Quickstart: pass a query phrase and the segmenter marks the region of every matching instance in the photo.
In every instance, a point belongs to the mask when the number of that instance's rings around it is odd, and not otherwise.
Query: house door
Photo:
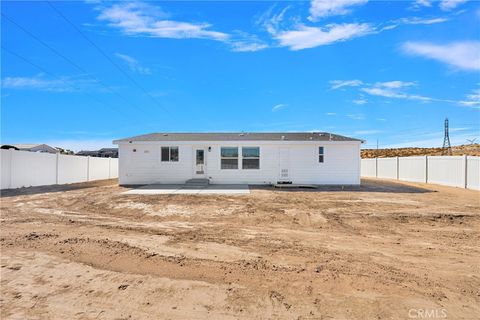
[[[290,171],[289,173],[290,167],[290,149],[288,148],[279,148],[279,176],[278,180],[283,182],[290,181]]]
[[[195,176],[200,177],[202,177],[206,175],[206,171],[205,154],[205,149],[201,148],[203,149],[195,149]]]

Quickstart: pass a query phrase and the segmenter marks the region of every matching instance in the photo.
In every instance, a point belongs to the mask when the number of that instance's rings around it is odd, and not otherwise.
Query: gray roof
[[[113,143],[136,141],[283,141],[355,141],[364,142],[360,139],[352,138],[325,132],[282,132],[260,133],[249,132],[235,133],[166,133],[154,133],[130,137],[113,141]]]

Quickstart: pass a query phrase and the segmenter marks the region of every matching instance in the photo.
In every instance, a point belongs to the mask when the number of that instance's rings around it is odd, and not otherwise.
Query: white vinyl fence
[[[361,173],[362,177],[370,177],[394,179],[405,181],[439,184],[456,187],[480,190],[480,157],[468,156],[415,156],[413,157],[406,157],[384,158],[362,159],[361,164]]]
[[[19,151],[11,149],[7,150],[0,149],[1,177],[1,189],[7,189],[34,186],[74,183],[105,179],[118,178],[118,159],[114,158],[100,158],[68,155]]]

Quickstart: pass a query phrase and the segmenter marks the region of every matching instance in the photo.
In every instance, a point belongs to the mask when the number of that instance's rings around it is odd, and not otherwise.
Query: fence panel
[[[427,183],[426,176],[426,161],[427,161],[425,156],[421,156],[419,157],[400,157],[398,165],[399,165],[398,172],[399,170],[399,180],[406,181],[416,182],[420,182]]]
[[[68,155],[59,155],[58,164],[58,184],[76,183],[81,182],[86,182],[88,178],[88,157],[84,157]]]
[[[109,177],[112,178],[118,178],[118,159],[112,158],[111,158],[110,167],[110,173]]]
[[[114,178],[118,177],[118,158],[99,158],[56,154],[11,150],[4,150],[0,149],[1,184],[0,188],[5,189],[36,186],[73,183]]]
[[[11,178],[11,183],[10,188],[16,188],[34,186],[49,185],[56,184],[57,175],[57,154],[42,153],[23,151],[12,151]]]
[[[88,177],[89,177],[89,181],[96,180],[98,180],[109,179],[110,167],[110,158],[102,158],[90,157]]]
[[[428,183],[432,183],[465,188],[465,175],[464,166],[465,160],[463,156],[443,156],[439,157],[428,157]]]
[[[396,179],[397,177],[397,159],[395,158],[378,158],[377,161],[377,177],[380,178]]]
[[[396,179],[404,181],[431,183],[450,186],[480,190],[480,157],[468,156],[416,156],[412,157],[404,157],[394,158],[377,158],[377,178],[383,178]],[[361,175],[364,177],[375,177],[375,159],[362,159],[361,164]]]
[[[469,156],[468,158],[467,156],[467,188],[472,189],[480,190],[480,157],[473,157]]]
[[[10,188],[11,182],[11,163],[12,151],[8,150],[0,149],[1,179],[1,189],[5,189]]]
[[[368,177],[376,177],[376,159],[362,159],[361,164],[361,176]]]

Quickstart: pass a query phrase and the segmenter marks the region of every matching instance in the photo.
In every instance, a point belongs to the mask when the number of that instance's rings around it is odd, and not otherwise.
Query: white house
[[[321,132],[308,133],[153,133],[113,141],[119,148],[119,181],[120,185],[176,183],[185,183],[188,179],[198,178],[207,179],[214,184],[267,184],[278,183],[356,185],[360,184],[360,147],[362,140]]]

